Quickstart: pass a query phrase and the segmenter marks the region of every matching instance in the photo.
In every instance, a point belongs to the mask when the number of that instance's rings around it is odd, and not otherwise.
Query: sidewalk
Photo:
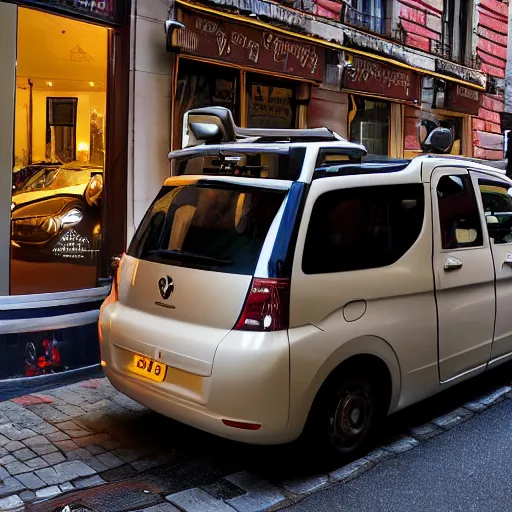
[[[295,504],[307,498],[296,510],[308,510],[306,503],[315,510],[331,510],[346,484],[365,475],[383,471],[391,459],[398,469],[404,454],[451,431],[457,437],[457,425],[470,424],[488,409],[503,402],[512,407],[511,365],[423,403],[392,417],[383,427],[381,444],[371,453],[340,468],[314,467],[295,446],[271,447],[245,445],[222,439],[186,426],[150,411],[117,392],[104,377],[0,402],[0,511],[53,512],[261,512]],[[406,479],[409,472],[395,472],[389,480]],[[466,435],[459,435],[461,446],[466,442]],[[370,501],[367,510],[381,510],[372,507],[375,503]],[[503,424],[508,426],[508,418],[502,418]]]
[[[172,449],[167,450],[165,444],[150,432],[142,439],[139,421],[149,414],[147,410],[113,389],[105,378],[100,378],[59,388],[40,394],[28,395],[0,403],[0,510],[16,509],[30,503],[76,489],[82,489],[133,476],[142,471],[158,466],[172,459]],[[144,493],[145,500],[132,499],[134,507],[161,501],[160,495]],[[157,490],[169,491],[161,485]],[[43,510],[43,505],[37,505],[37,510]]]

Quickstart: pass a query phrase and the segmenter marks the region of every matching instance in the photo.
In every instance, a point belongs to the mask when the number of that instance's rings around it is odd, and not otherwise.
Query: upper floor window
[[[473,0],[444,0],[442,35],[442,54],[449,59],[465,64],[469,64],[472,58],[472,41],[473,15]]]
[[[346,7],[345,22],[379,34],[388,34],[390,30],[388,19],[390,9],[388,6],[388,0],[348,0]]]

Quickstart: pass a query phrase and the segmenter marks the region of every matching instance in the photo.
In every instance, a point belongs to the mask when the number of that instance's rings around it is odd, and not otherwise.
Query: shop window
[[[350,141],[364,145],[369,154],[384,155],[388,155],[390,118],[391,114],[391,108],[390,103],[365,98],[356,96],[350,96],[349,125]]]
[[[418,123],[418,136],[419,142],[422,148],[424,143],[431,132],[438,127],[447,128],[452,132],[454,142],[450,151],[450,154],[455,155],[460,155],[462,152],[462,135],[463,119],[456,117],[451,118],[446,116],[424,113],[425,118]]]
[[[179,62],[179,69],[177,87],[175,99],[175,125],[178,129],[174,132],[174,148],[181,147],[181,136],[184,114],[189,110],[197,108],[212,106],[219,106],[227,108],[232,112],[235,122],[240,125],[239,104],[238,98],[239,90],[239,71],[232,68],[201,63],[194,60],[182,58]]]
[[[0,379],[29,377],[60,373],[69,370],[73,370],[96,364],[99,359],[99,347],[97,341],[97,324],[89,324],[88,325],[54,330],[4,335],[0,337],[0,355],[5,355],[0,360]]]
[[[102,235],[102,205],[105,152],[105,132],[106,88],[108,57],[108,29],[25,8],[19,8],[18,17],[14,166],[11,212],[11,294],[45,293],[96,287]]]
[[[296,116],[295,107],[295,88],[286,83],[278,82],[270,82],[264,79],[258,78],[251,79],[250,76],[247,83],[248,109],[248,119],[247,123],[249,128],[264,128],[287,129],[295,128],[295,120]]]
[[[396,262],[410,249],[417,239],[422,229],[424,213],[424,194],[422,185],[397,185],[358,188],[332,191],[322,195],[317,199],[312,212],[305,243],[302,266],[305,274],[316,274],[352,271],[388,266]]]

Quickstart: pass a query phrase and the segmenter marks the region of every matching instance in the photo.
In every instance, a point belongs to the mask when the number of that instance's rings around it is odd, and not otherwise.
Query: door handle
[[[449,257],[448,257],[445,263],[444,268],[445,271],[451,271],[460,269],[463,265],[463,262],[457,258],[451,256]]]
[[[508,265],[512,267],[512,253],[508,253],[506,256],[506,259],[505,259],[503,264],[506,265]]]

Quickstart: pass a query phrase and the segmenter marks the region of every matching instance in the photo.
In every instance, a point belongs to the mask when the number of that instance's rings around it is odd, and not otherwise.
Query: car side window
[[[305,242],[302,265],[304,274],[315,274],[341,272],[383,267],[395,263],[410,249],[417,239],[422,229],[424,216],[424,193],[422,184],[392,185],[346,189],[327,192],[318,197],[313,207]]]
[[[442,244],[442,248],[450,250],[464,248],[478,247],[483,245],[483,238],[480,215],[473,187],[469,175],[447,175],[441,177],[437,185],[437,194]]]
[[[509,184],[496,180],[479,179],[478,182],[483,204],[484,210],[489,236],[494,239],[494,242],[500,244],[512,242],[512,189]]]

